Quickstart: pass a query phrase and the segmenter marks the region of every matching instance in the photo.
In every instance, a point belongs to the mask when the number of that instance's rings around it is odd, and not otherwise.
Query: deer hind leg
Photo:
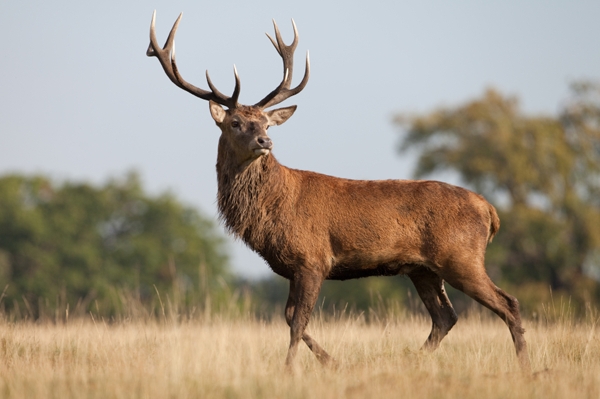
[[[287,323],[290,327],[290,345],[286,361],[288,367],[292,366],[297,350],[297,346],[301,338],[307,345],[315,355],[320,363],[324,365],[331,365],[335,364],[335,360],[309,335],[305,331],[308,321],[316,303],[322,282],[322,278],[304,276],[295,280],[290,280],[290,289],[285,311],[285,318]]]
[[[451,303],[446,294],[444,286],[444,281],[436,274],[432,271],[422,266],[408,274],[431,317],[432,321],[432,328],[429,336],[421,349],[433,351],[438,347],[441,341],[455,324],[457,320],[457,316]]]
[[[485,272],[483,265],[475,270],[471,267],[460,267],[445,275],[446,281],[498,315],[506,324],[510,331],[520,365],[523,372],[527,373],[531,372],[529,356],[527,350],[527,344],[524,337],[524,330],[522,326],[518,300],[496,286]]]

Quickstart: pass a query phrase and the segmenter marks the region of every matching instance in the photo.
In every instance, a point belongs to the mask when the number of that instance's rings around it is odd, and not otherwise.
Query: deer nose
[[[273,146],[273,144],[270,138],[266,137],[258,137],[257,140],[258,143],[261,147],[262,148],[270,150]]]

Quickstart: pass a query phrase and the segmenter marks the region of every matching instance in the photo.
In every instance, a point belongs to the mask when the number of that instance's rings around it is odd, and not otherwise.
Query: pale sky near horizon
[[[139,170],[146,188],[154,194],[168,189],[215,220],[216,178],[214,168],[219,131],[209,115],[207,103],[173,86],[156,60],[145,56],[152,10],[157,9],[157,36],[162,45],[179,12],[185,12],[176,38],[178,66],[185,79],[205,89],[204,71],[208,68],[217,87],[228,95],[233,88],[233,63],[238,67],[242,85],[240,102],[253,105],[282,80],[281,60],[264,34],[273,32],[271,19],[275,17],[287,43],[293,38],[290,18],[294,18],[301,36],[296,55],[294,84],[302,78],[306,50],[310,50],[311,78],[305,91],[281,105],[298,104],[298,110],[286,124],[270,130],[275,154],[283,165],[354,179],[411,178],[414,158],[397,155],[398,129],[390,123],[394,112],[428,112],[441,105],[455,105],[481,95],[487,86],[519,97],[525,112],[555,114],[568,94],[568,82],[579,79],[600,80],[600,2],[583,1],[368,1],[319,1],[285,2],[256,0],[252,2],[136,1],[123,2],[21,1],[6,0],[0,4],[0,34],[3,39],[0,80],[0,173],[43,173],[58,179],[86,180],[99,183],[132,169]],[[260,277],[271,273],[262,260],[238,243],[231,243],[234,270],[247,277]]]

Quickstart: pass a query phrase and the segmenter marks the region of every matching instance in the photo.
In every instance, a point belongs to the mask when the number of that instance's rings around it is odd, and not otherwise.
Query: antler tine
[[[232,101],[236,103],[237,105],[237,101],[240,93],[241,85],[236,66],[234,63],[233,70],[234,68],[234,72],[235,82],[236,80],[234,91],[232,95]]]
[[[275,105],[296,94],[303,90],[308,81],[310,73],[310,65],[308,51],[307,54],[305,72],[303,79],[298,86],[290,90],[293,72],[293,58],[294,52],[298,43],[298,32],[295,23],[292,18],[292,22],[294,33],[294,38],[292,42],[289,46],[284,43],[275,20],[273,20],[276,40],[267,34],[268,37],[282,58],[284,70],[284,76],[282,81],[277,88],[260,101],[255,106],[262,108],[266,108]]]
[[[238,99],[240,91],[240,80],[234,66],[234,73],[236,82],[233,95],[230,98],[224,95],[214,87],[207,74],[207,80],[211,91],[206,91],[191,84],[184,80],[179,73],[176,63],[174,40],[182,16],[182,12],[175,22],[162,49],[159,46],[156,39],[155,29],[156,9],[153,13],[150,29],[150,43],[146,55],[150,57],[154,56],[157,57],[165,72],[169,78],[174,84],[188,92],[202,99],[214,101],[231,109],[238,106]]]
[[[156,37],[155,30],[156,10],[154,10],[150,28],[150,43],[146,53],[146,55],[150,57],[154,56],[158,58],[160,63],[171,81],[178,86],[181,86],[173,73],[171,63],[171,55],[174,45],[174,38],[180,21],[182,17],[182,12],[175,22],[162,49],[158,44]]]
[[[274,46],[278,53],[281,55],[281,52],[278,43],[267,33],[265,33],[268,38],[269,38],[271,42]],[[278,30],[277,26],[274,20],[273,20],[275,27],[276,32],[276,36],[277,36]]]

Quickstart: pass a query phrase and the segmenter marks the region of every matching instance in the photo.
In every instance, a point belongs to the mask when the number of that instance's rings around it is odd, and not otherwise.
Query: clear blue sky
[[[566,96],[569,82],[576,79],[600,79],[600,3],[579,1],[300,1],[292,2],[270,1],[106,1],[98,2],[6,0],[0,3],[1,70],[0,77],[0,172],[45,173],[57,179],[73,179],[100,182],[135,168],[140,172],[146,187],[155,193],[168,189],[212,218],[216,218],[216,180],[214,168],[219,131],[210,118],[207,103],[175,87],[164,74],[156,59],[145,57],[151,13],[157,8],[157,32],[161,45],[179,12],[185,12],[177,37],[178,64],[185,79],[205,88],[204,71],[208,68],[217,87],[229,94],[233,87],[232,65],[236,63],[242,82],[241,103],[254,103],[275,87],[281,79],[281,61],[263,32],[272,32],[271,18],[276,18],[287,42],[292,38],[290,18],[295,18],[301,37],[296,59],[296,83],[301,78],[305,52],[310,49],[312,73],[305,91],[282,105],[298,104],[298,112],[284,125],[270,130],[278,159],[287,166],[356,179],[410,178],[414,159],[397,156],[398,132],[390,121],[395,111],[426,112],[440,105],[453,105],[477,97],[489,85],[520,97],[524,109],[531,113],[554,114]],[[255,254],[232,242],[234,269],[247,276],[266,276],[270,270]]]

